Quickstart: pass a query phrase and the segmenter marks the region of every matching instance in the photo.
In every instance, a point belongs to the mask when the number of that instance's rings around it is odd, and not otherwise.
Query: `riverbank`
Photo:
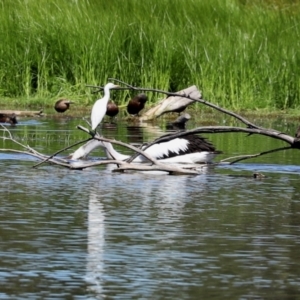
[[[103,85],[112,77],[121,79],[136,86],[152,87],[174,92],[194,84],[202,90],[206,99],[233,110],[279,110],[297,109],[300,105],[299,61],[300,33],[297,27],[300,22],[300,3],[287,0],[250,1],[234,0],[187,1],[179,0],[151,0],[147,1],[129,0],[125,1],[113,0],[109,1],[103,0],[62,1],[58,0],[44,1],[33,0],[28,2],[18,1],[2,1],[0,13],[1,40],[0,49],[0,97],[12,99],[26,99],[11,101],[18,106],[51,106],[53,100],[62,97],[76,98],[84,105],[91,105],[95,99],[85,84]],[[129,92],[121,92],[119,96],[120,105],[125,104],[129,96]],[[155,103],[157,95],[150,94],[149,103]]]
[[[36,99],[33,99],[24,101],[21,99],[7,99],[9,98],[0,100],[0,105],[2,110],[42,110],[44,115],[51,117],[59,118],[72,117],[76,118],[85,116],[87,118],[90,114],[93,103],[87,104],[84,100],[72,99],[75,102],[67,112],[62,114],[58,113],[54,110],[54,104],[57,99],[52,99],[36,101]],[[249,119],[262,118],[295,120],[300,122],[300,108],[283,110],[266,108],[262,109],[243,109],[235,110],[226,108]],[[216,116],[220,116],[220,113],[199,103],[200,104],[193,104],[187,107],[185,111],[191,115],[192,119],[200,118],[204,123],[211,124],[215,124]],[[167,113],[158,118],[158,122],[162,119],[166,121],[170,121],[174,120],[178,117],[178,113]],[[123,106],[120,111],[118,118],[124,120],[130,120],[134,119],[126,113],[126,107]],[[145,111],[155,104],[151,104],[146,106]]]

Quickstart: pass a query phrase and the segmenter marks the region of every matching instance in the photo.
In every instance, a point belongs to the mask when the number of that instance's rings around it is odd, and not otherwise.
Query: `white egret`
[[[160,162],[179,163],[210,163],[216,155],[223,152],[216,150],[212,143],[208,141],[203,137],[194,134],[190,134],[185,136],[174,138],[170,135],[170,140],[168,141],[154,144],[144,151],[153,158],[159,160]],[[112,144],[108,142],[104,142],[94,139],[93,139],[76,150],[70,157],[72,160],[86,158],[90,152],[97,148],[101,147],[105,149],[108,159],[125,160],[131,156],[120,153],[114,149]],[[132,161],[137,163],[148,162],[148,161],[143,155],[139,155]]]
[[[100,99],[97,100],[94,104],[92,108],[91,115],[91,126],[93,131],[95,131],[97,127],[101,122],[106,113],[107,109],[107,105],[110,98],[110,89],[119,87],[119,86],[112,83],[107,83],[104,87],[104,97]]]

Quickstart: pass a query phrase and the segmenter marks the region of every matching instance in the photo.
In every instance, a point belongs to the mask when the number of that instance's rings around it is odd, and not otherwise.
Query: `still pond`
[[[45,164],[36,169],[30,168],[38,161],[28,155],[0,151],[1,172],[0,177],[0,299],[300,299],[300,163],[298,150],[288,150],[241,162],[234,165],[224,165],[206,169],[199,176],[174,176],[139,173],[122,174],[114,173],[107,166],[75,171]],[[19,142],[26,144],[45,154],[51,154],[78,141],[86,138],[86,134],[77,130],[75,125],[85,125],[82,120],[68,117],[46,118],[24,119],[15,127],[6,126]],[[254,153],[284,146],[283,142],[264,137],[241,134],[205,134],[223,154],[217,157],[216,161],[229,156]],[[151,140],[165,133],[165,128],[159,125],[118,123],[107,127],[102,130],[104,136],[135,144]],[[284,120],[273,121],[253,120],[262,126],[274,128],[293,135],[298,125]],[[8,141],[0,140],[2,150],[19,147]],[[253,172],[263,173],[266,177],[262,179],[253,179]],[[93,153],[94,159],[105,156],[102,150]],[[202,125],[190,123],[188,129]],[[223,125],[233,125],[225,120],[221,120]]]

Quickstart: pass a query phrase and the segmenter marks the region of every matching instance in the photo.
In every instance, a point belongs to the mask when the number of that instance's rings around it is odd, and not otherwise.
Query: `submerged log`
[[[43,110],[35,111],[26,110],[22,111],[16,110],[0,110],[0,114],[6,115],[10,115],[15,114],[17,116],[42,116],[43,114]]]
[[[202,96],[200,91],[199,91],[195,85],[192,86],[178,92],[176,93],[180,95],[185,95],[185,97],[176,96],[170,96],[166,98],[161,100],[157,105],[151,108],[143,114],[140,118],[141,120],[145,121],[153,119],[158,117],[166,113],[171,112],[177,112],[179,113],[185,110],[187,106],[195,102],[195,100],[186,97],[189,97],[197,99],[201,99]]]

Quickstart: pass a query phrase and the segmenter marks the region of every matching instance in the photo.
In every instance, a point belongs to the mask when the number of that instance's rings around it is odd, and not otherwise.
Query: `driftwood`
[[[184,95],[186,96],[182,97],[183,96],[170,96],[161,100],[158,104],[151,108],[147,111],[143,113],[143,115],[139,118],[143,121],[145,121],[153,119],[158,117],[166,113],[173,112],[179,112],[179,113],[186,109],[187,106],[195,102],[192,98],[200,99],[201,97],[201,93],[197,88],[195,85],[180,91],[175,94]]]
[[[256,125],[245,118],[233,112],[218,106],[204,99],[195,98],[190,95],[183,94],[181,97],[190,99],[196,102],[201,103],[227,115],[231,116],[247,126],[245,128],[241,127],[215,126],[201,127],[183,132],[174,133],[173,138],[189,134],[190,133],[213,133],[236,132],[240,132],[249,133],[249,135],[256,134],[262,135],[284,141],[290,145],[286,147],[273,149],[264,152],[260,152],[252,155],[246,155],[242,157],[244,158],[239,157],[238,161],[249,158],[261,156],[270,153],[283,150],[292,149],[300,149],[300,139],[296,132],[296,137],[295,137],[273,129],[264,128]],[[134,87],[122,81],[112,78],[108,79],[114,81],[124,84],[127,88],[131,90],[144,91],[149,91],[156,92],[164,94],[168,96],[175,96],[178,94],[155,89],[144,88],[138,87]],[[156,140],[156,142],[160,142],[165,141],[163,137],[160,139]],[[228,161],[236,158],[234,157],[228,158],[222,161]],[[153,144],[151,143],[146,147],[149,147]],[[236,162],[235,159],[231,164]]]
[[[37,111],[33,111],[27,110],[23,111],[15,110],[0,110],[0,114],[9,115],[15,114],[17,116],[29,116],[27,117],[34,116],[42,116],[43,114],[43,110]]]
[[[72,169],[83,169],[89,167],[94,167],[98,165],[109,164],[114,164],[118,167],[113,171],[118,172],[122,172],[130,170],[141,171],[163,171],[172,174],[183,174],[196,175],[202,172],[194,166],[178,166],[162,163],[148,156],[144,151],[154,143],[149,143],[144,146],[143,150],[121,142],[104,138],[97,135],[86,140],[65,148],[50,156],[47,156],[38,152],[30,147],[22,144],[14,140],[9,130],[2,126],[7,135],[1,139],[9,139],[25,149],[24,151],[9,149],[0,149],[0,151],[9,151],[25,153],[38,158],[41,162],[33,167],[36,167],[44,163],[49,163],[58,165]],[[290,149],[300,149],[300,134],[296,134],[296,138],[285,133],[272,129],[260,127],[241,116],[202,99],[200,94],[193,94],[190,89],[183,90],[182,94],[178,98],[178,93],[172,93],[154,89],[135,87],[116,79],[109,79],[127,86],[122,89],[128,89],[138,91],[145,91],[161,93],[168,96],[166,99],[167,104],[160,103],[157,107],[158,112],[160,107],[162,113],[184,106],[194,102],[198,102],[215,109],[218,111],[231,116],[241,122],[246,127],[214,126],[209,126],[196,128],[191,130],[175,132],[172,136],[174,138],[193,133],[214,133],[237,132],[247,133],[249,135],[253,135],[258,134],[284,141],[288,144],[286,147],[277,148],[266,151],[248,155],[231,157],[222,160],[220,163],[228,162],[235,163],[242,160],[260,156],[270,153]],[[58,154],[76,145],[87,142],[91,138],[124,146],[136,152],[128,161],[106,160],[95,162],[70,161],[68,158],[57,157]],[[149,160],[149,164],[135,164],[130,162],[139,154],[143,155]],[[155,143],[161,142],[170,138],[170,134],[167,138],[163,137],[156,139]],[[78,128],[90,134],[89,130],[79,125]],[[199,91],[193,88],[192,91]],[[155,115],[155,111],[150,115]]]
[[[99,136],[95,136],[94,138],[99,140],[117,144],[122,145],[131,149],[145,156],[149,160],[150,164],[129,164],[128,162],[113,160],[103,160],[96,162],[75,161],[71,161],[67,158],[56,157],[57,154],[74,146],[75,144],[71,146],[65,148],[57,152],[53,155],[49,156],[40,153],[34,149],[27,145],[24,145],[14,139],[10,131],[6,127],[2,126],[3,130],[7,133],[7,136],[0,137],[5,140],[10,140],[18,145],[24,149],[24,151],[12,149],[0,149],[0,151],[12,152],[26,154],[34,157],[42,161],[32,167],[35,168],[46,162],[52,164],[67,168],[73,170],[82,170],[91,167],[95,167],[101,165],[115,164],[119,167],[112,172],[139,171],[159,171],[166,172],[171,175],[197,175],[202,173],[201,166],[197,168],[194,166],[179,166],[167,164],[162,163],[150,157],[145,153],[141,150],[133,146],[117,141],[107,139]],[[89,134],[91,134],[89,130],[79,125],[79,128]],[[77,142],[76,145],[86,142],[86,140],[81,142]]]
[[[164,91],[151,89],[139,88],[133,87],[126,84],[131,89],[139,91],[139,90],[148,91],[153,91],[169,95],[160,101],[153,107],[149,109],[140,116],[140,121],[146,121],[154,119],[166,113],[175,112],[179,113],[185,110],[187,106],[195,102],[194,98],[201,99],[202,95],[195,85],[182,90],[175,93],[169,93]],[[87,85],[87,87],[95,88],[97,89],[91,93],[96,93],[102,90],[103,87],[91,85]],[[123,88],[121,87],[117,90],[128,90],[128,88]],[[125,84],[125,83],[115,79],[111,79],[117,81]]]

